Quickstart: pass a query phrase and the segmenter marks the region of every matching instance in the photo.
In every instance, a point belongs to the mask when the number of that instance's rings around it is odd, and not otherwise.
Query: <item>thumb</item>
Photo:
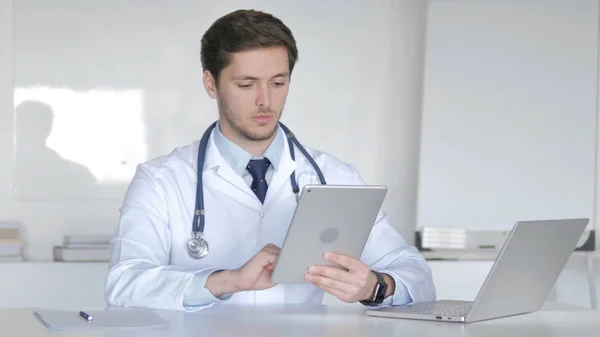
[[[259,253],[258,257],[261,265],[266,268],[270,265],[272,266],[275,262],[277,258],[277,254],[275,254],[271,252],[263,250]]]

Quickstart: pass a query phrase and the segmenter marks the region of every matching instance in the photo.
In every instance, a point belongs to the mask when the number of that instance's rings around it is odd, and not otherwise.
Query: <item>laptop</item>
[[[480,290],[474,301],[441,300],[433,302],[417,303],[405,306],[371,308],[366,311],[367,315],[380,317],[416,319],[467,323],[523,314],[539,310],[543,305],[574,250],[590,219],[581,219],[568,219],[525,221],[517,222],[506,240]]]

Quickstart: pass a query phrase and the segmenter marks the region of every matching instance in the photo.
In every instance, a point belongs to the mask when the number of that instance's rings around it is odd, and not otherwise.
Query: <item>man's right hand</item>
[[[239,269],[216,272],[210,275],[207,281],[206,286],[216,298],[224,295],[242,291],[267,289],[276,286],[270,280],[272,272],[274,268],[274,264],[280,252],[280,248],[272,244],[268,244],[241,267]]]

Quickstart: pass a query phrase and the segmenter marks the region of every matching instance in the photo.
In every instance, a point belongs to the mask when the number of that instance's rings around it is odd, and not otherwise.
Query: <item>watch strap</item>
[[[374,290],[373,298],[370,300],[363,300],[359,302],[362,304],[368,306],[375,306],[380,304],[384,301],[387,290],[387,285],[381,273],[374,271],[370,271],[374,273],[377,278],[377,284]]]

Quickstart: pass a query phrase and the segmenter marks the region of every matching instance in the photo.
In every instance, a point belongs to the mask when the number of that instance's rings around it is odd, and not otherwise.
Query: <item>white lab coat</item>
[[[197,261],[188,255],[187,243],[190,238],[196,191],[198,142],[177,148],[169,154],[149,161],[139,166],[126,194],[119,223],[112,241],[110,268],[106,281],[105,296],[108,306],[131,306],[177,310],[191,310],[183,306],[183,296],[195,273],[209,270],[238,268],[269,243],[281,246],[296,205],[296,200],[291,188],[290,175],[295,169],[299,188],[309,183],[319,183],[318,177],[307,159],[296,149],[296,162],[291,159],[286,140],[280,165],[271,180],[263,206],[240,176],[233,171],[220,154],[211,136],[207,150],[203,176],[206,219],[204,234],[210,248],[209,255]],[[426,262],[414,247],[408,245],[390,225],[384,212],[380,212],[361,259],[374,270],[386,271],[405,283],[414,302],[435,300],[435,291],[430,270]],[[219,304],[321,304],[323,292],[311,283],[303,284],[281,284],[267,290],[236,293]],[[330,155],[307,148],[309,153],[320,167],[328,184],[365,184],[356,169]]]

